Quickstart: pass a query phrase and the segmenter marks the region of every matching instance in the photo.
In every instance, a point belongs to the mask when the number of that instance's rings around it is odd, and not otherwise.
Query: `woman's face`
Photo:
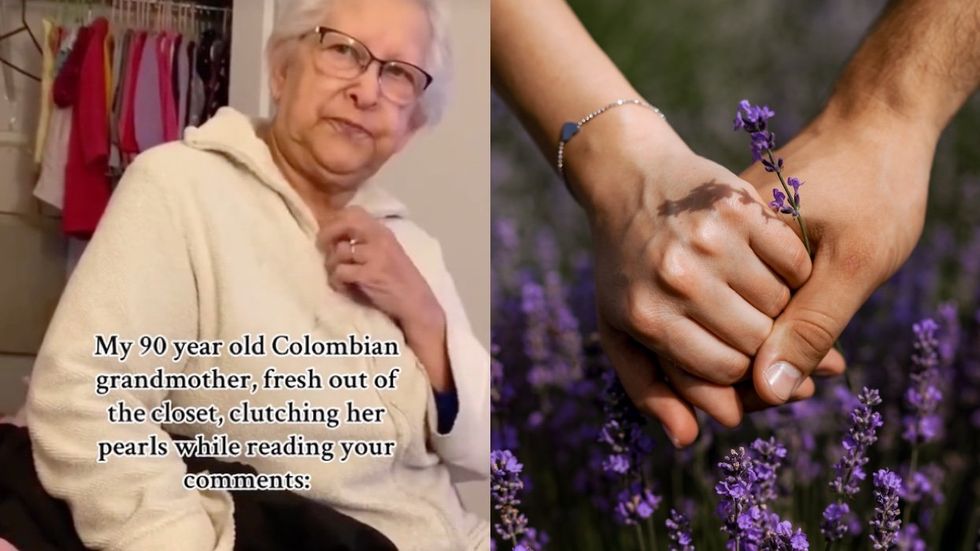
[[[393,101],[383,94],[379,80],[380,63],[374,62],[359,76],[347,77],[325,71],[324,66],[329,64],[315,56],[323,55],[318,34],[311,33],[302,38],[292,57],[273,78],[273,93],[278,100],[279,108],[275,123],[278,146],[291,163],[308,177],[350,189],[359,185],[378,170],[394,153],[401,149],[419,126],[418,100],[408,104]],[[321,21],[311,21],[311,30],[318,24],[341,32],[357,40],[379,59],[405,61],[426,70],[426,55],[431,39],[431,30],[425,8],[414,0],[336,0],[331,9]]]

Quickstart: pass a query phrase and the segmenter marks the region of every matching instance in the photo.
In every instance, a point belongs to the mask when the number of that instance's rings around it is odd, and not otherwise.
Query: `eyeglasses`
[[[377,57],[360,41],[340,31],[322,26],[317,26],[312,32],[319,35],[319,50],[316,56],[316,67],[322,73],[343,78],[352,79],[362,75],[375,60],[380,63],[379,84],[382,95],[396,104],[407,105],[416,102],[433,81],[433,77],[417,66],[407,62],[396,60],[383,60]]]

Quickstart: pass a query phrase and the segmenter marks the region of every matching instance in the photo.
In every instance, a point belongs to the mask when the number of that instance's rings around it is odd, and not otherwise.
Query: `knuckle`
[[[792,297],[789,287],[780,284],[778,292],[772,295],[773,299],[770,310],[767,314],[774,318],[778,316],[785,309]]]
[[[719,254],[722,244],[724,233],[719,225],[713,221],[709,221],[697,225],[692,232],[690,238],[690,242],[693,249],[702,254],[712,256]]]
[[[695,289],[694,281],[695,275],[689,255],[681,246],[670,247],[663,255],[657,270],[660,281],[666,289],[682,296],[691,296]]]
[[[660,339],[661,333],[656,318],[653,303],[649,298],[647,294],[638,289],[631,289],[628,293],[625,308],[625,323],[628,330],[638,332],[654,340]]]
[[[809,277],[812,267],[811,260],[804,246],[801,243],[797,246],[792,247],[789,260],[790,264],[790,268],[799,281],[806,281]]]
[[[716,376],[720,379],[713,382],[725,385],[732,385],[742,380],[747,374],[751,364],[747,355],[740,354],[736,356],[719,362]]]
[[[727,223],[741,226],[740,222],[745,213],[745,204],[742,200],[742,195],[739,193],[735,193],[730,196],[716,202],[716,211],[721,218]]]

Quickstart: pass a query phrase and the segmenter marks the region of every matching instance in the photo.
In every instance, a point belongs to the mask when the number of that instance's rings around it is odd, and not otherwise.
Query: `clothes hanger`
[[[21,6],[21,26],[14,30],[0,35],[0,42],[11,37],[26,31],[30,36],[38,52],[43,51],[40,43],[27,23],[26,16],[26,0],[21,0],[20,4]]]
[[[43,50],[33,32],[27,24],[26,19],[26,0],[21,0],[21,26],[14,30],[0,35],[0,42],[4,42],[16,35],[26,31],[30,36],[36,47],[39,53]],[[2,56],[0,56],[0,63],[13,70],[21,74],[38,82],[42,81],[39,76],[23,69]]]

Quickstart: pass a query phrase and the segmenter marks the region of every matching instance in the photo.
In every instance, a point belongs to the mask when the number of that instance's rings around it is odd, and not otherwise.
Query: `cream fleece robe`
[[[403,551],[488,550],[489,524],[464,510],[450,482],[450,464],[476,479],[489,477],[489,356],[472,332],[437,242],[407,218],[404,205],[376,186],[366,183],[351,201],[385,222],[429,283],[446,313],[448,351],[461,407],[451,433],[438,435],[433,393],[426,373],[396,325],[384,314],[329,289],[321,254],[315,243],[318,226],[313,214],[280,173],[265,143],[255,134],[256,122],[227,107],[204,126],[188,130],[184,140],[148,150],[127,170],[96,233],[66,287],[36,360],[26,410],[38,474],[49,494],[67,500],[83,543],[95,549],[146,551],[230,551],[234,541],[233,503],[226,491],[182,489],[185,465],[174,450],[164,458],[113,458],[106,464],[95,463],[98,440],[145,440],[151,435],[170,441],[158,424],[108,424],[106,408],[120,400],[149,409],[170,398],[177,407],[216,404],[224,414],[245,399],[258,406],[281,405],[288,399],[324,407],[342,407],[348,399],[360,407],[384,407],[388,412],[382,424],[345,424],[333,431],[322,425],[166,425],[162,428],[184,435],[224,433],[237,440],[284,440],[293,433],[311,440],[395,440],[395,456],[324,462],[318,457],[236,458],[264,473],[311,473],[312,489],[305,493],[380,530]],[[308,332],[314,340],[344,339],[351,333],[399,342],[401,357],[241,357],[193,358],[180,362],[132,353],[124,365],[114,359],[93,357],[95,335],[116,333],[129,340],[144,334],[180,339],[233,341],[246,333],[288,334],[296,340]],[[401,368],[397,389],[332,391],[238,390],[117,390],[100,397],[94,392],[97,373],[150,373],[161,364],[167,371],[204,372],[217,365],[226,373],[252,373],[258,380],[269,365],[283,372],[303,373],[312,365],[321,373],[387,373],[395,365]]]

